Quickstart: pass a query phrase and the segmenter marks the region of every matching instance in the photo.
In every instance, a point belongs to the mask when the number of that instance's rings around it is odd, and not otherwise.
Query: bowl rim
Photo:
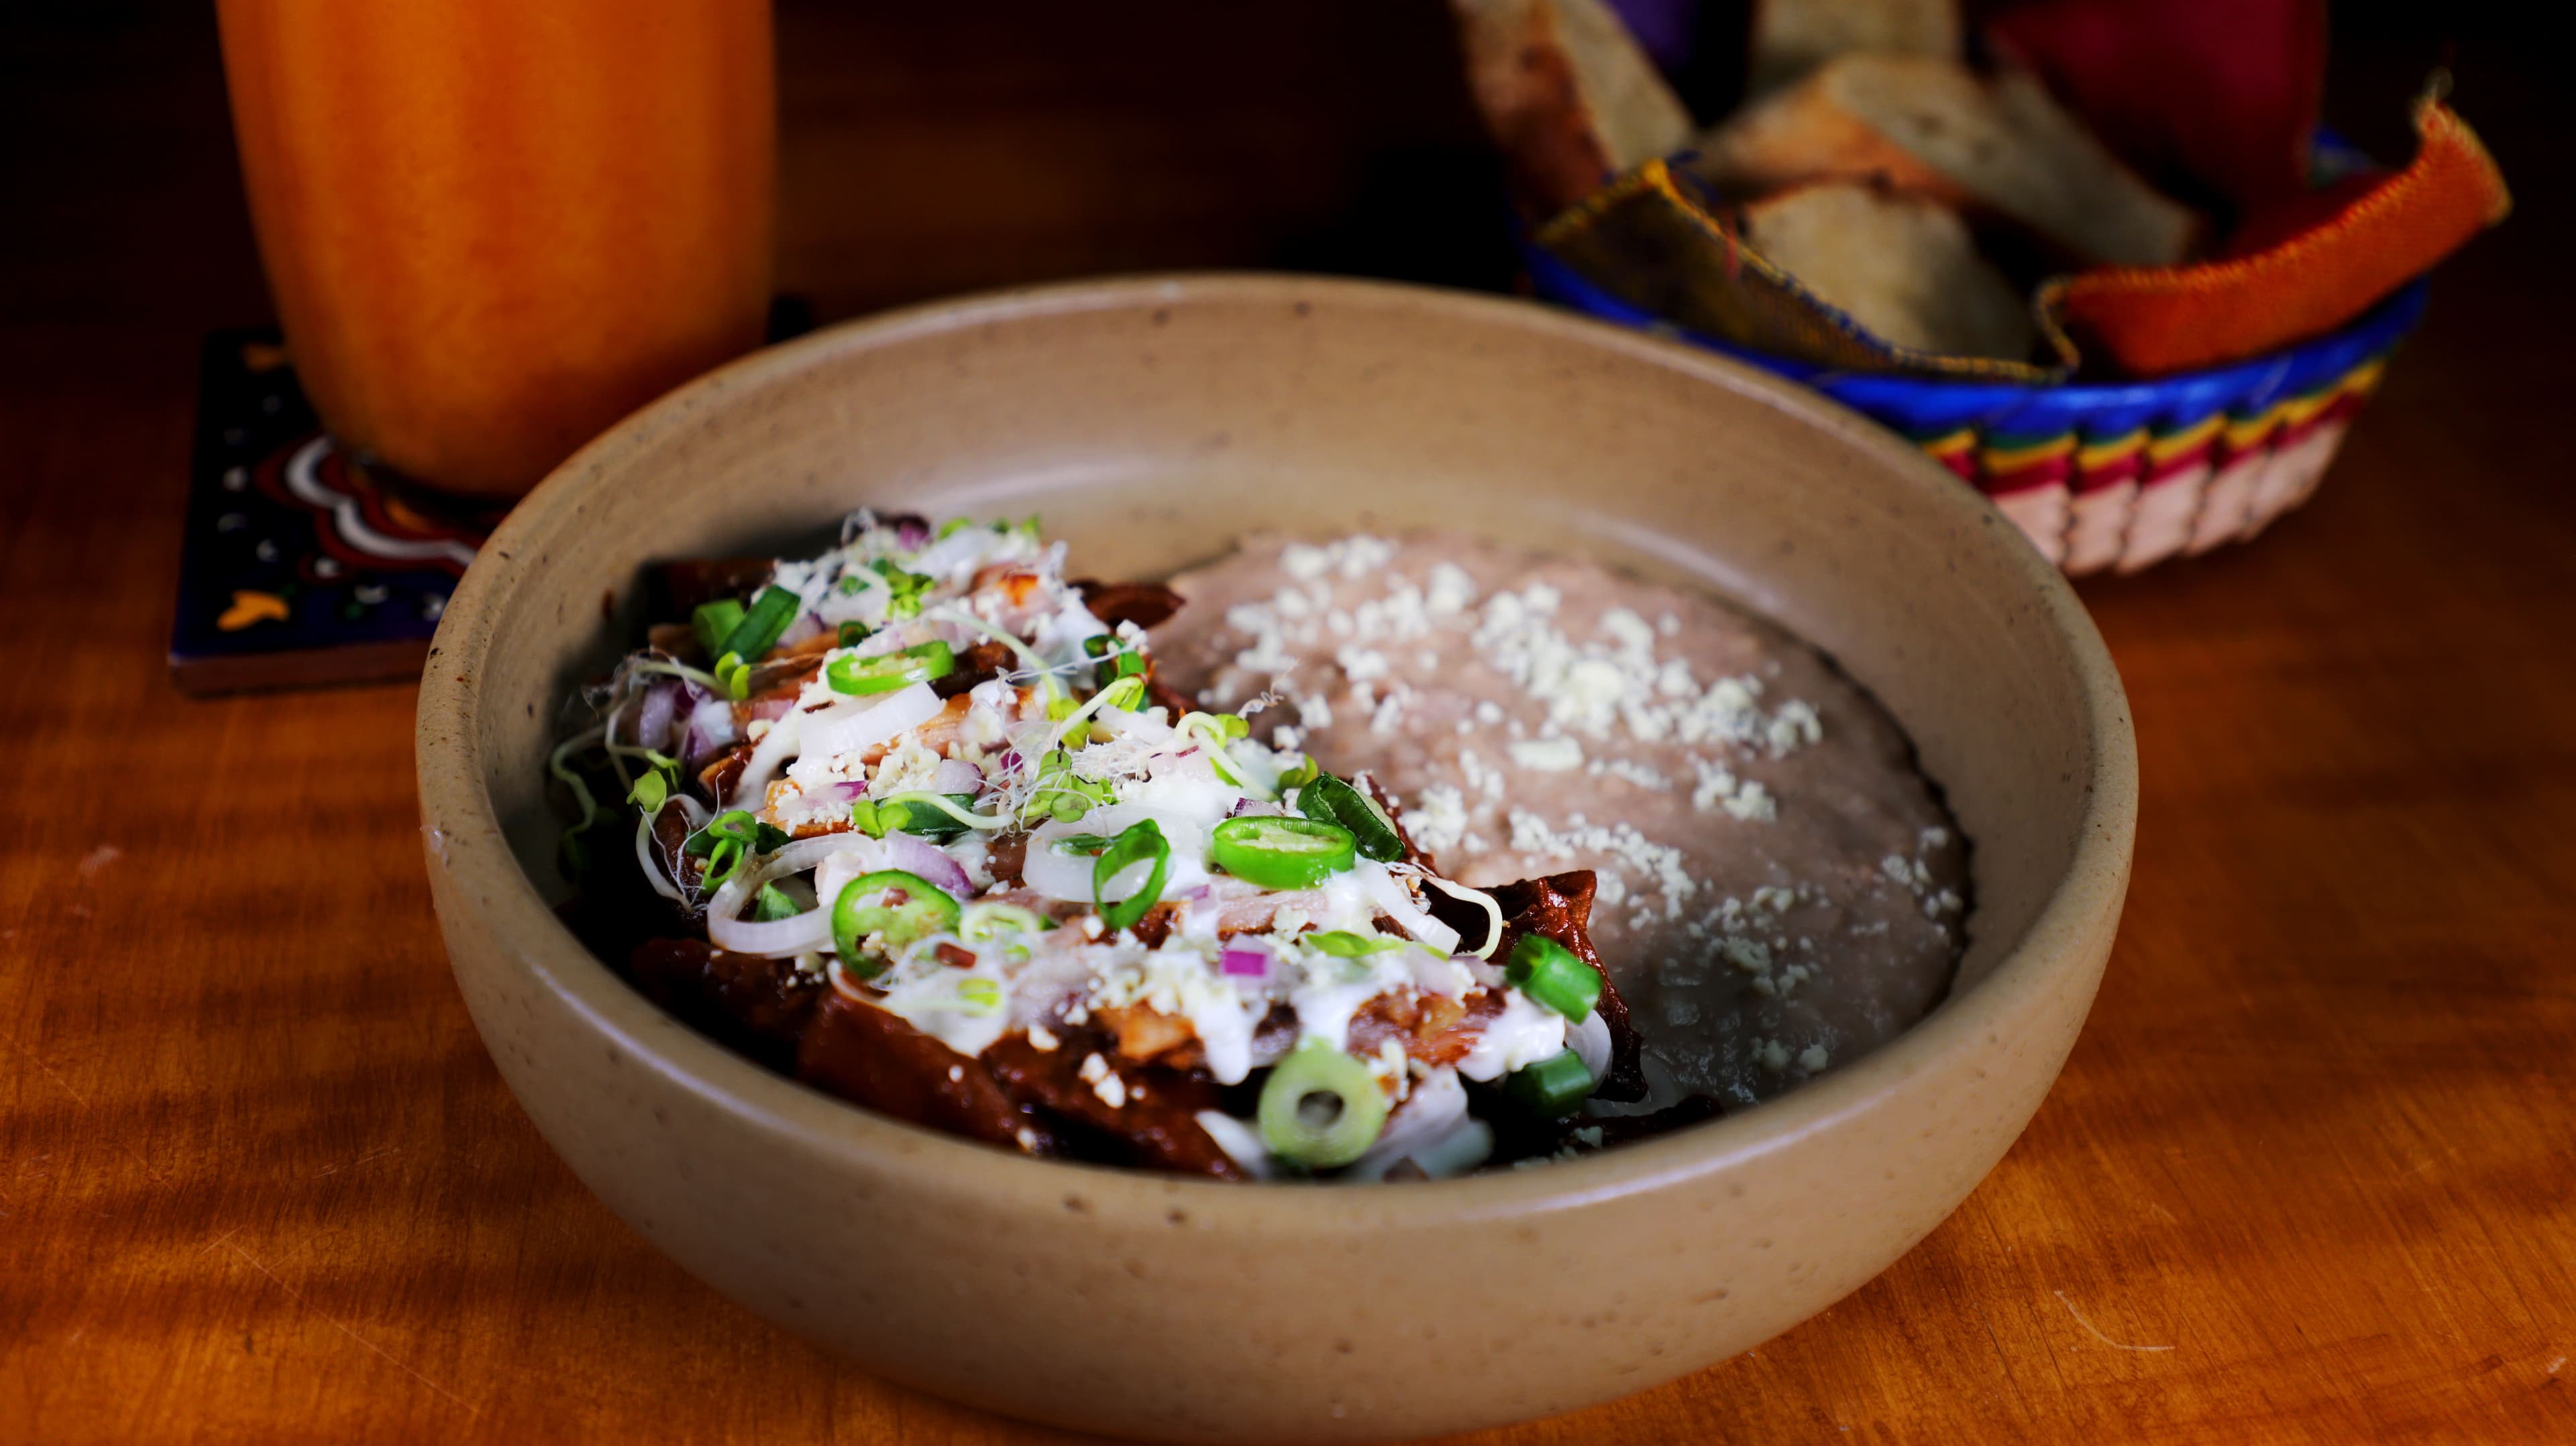
[[[1875,457],[1927,494],[1926,502],[1972,532],[2001,520],[1984,500],[1908,443],[1845,407],[1740,360],[1525,300],[1406,284],[1282,273],[1210,272],[1100,278],[979,293],[846,321],[747,355],[681,386],[618,423],[553,471],[494,532],[446,608],[418,696],[416,765],[429,866],[449,871],[457,900],[540,986],[630,1060],[751,1128],[811,1154],[976,1194],[1057,1197],[1107,1223],[1162,1225],[1176,1201],[1186,1198],[1194,1231],[1316,1237],[1550,1213],[1635,1195],[1770,1155],[1871,1108],[1881,1096],[1953,1051],[1983,1048],[1982,1034],[2051,987],[2052,976],[2106,913],[2115,919],[2126,888],[2138,771],[2128,705],[2107,648],[2068,582],[2032,548],[2017,545],[2010,556],[2044,623],[2073,654],[2092,749],[2076,846],[2029,928],[1981,982],[1874,1052],[1764,1105],[1578,1161],[1373,1190],[1266,1188],[1089,1163],[1027,1157],[872,1112],[760,1067],[664,1013],[590,952],[557,917],[512,851],[487,788],[474,716],[495,616],[524,588],[537,585],[538,537],[558,527],[626,460],[686,427],[701,410],[845,352],[1024,318],[1212,303],[1409,311],[1447,321],[1535,332],[1554,345],[1624,355],[1750,396]]]

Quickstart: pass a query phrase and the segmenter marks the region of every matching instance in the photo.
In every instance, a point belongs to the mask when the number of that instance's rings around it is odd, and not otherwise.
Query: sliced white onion
[[[1042,833],[1028,840],[1021,873],[1023,882],[1032,890],[1048,900],[1090,902],[1092,898],[1092,878],[1095,860],[1091,855],[1058,851],[1056,840],[1064,835],[1050,837]]]
[[[914,684],[875,700],[853,699],[802,716],[802,745],[799,756],[839,757],[885,743],[937,716],[946,705],[927,682]]]
[[[685,905],[688,901],[677,883],[666,874],[653,848],[654,826],[658,814],[640,816],[635,842],[635,853],[638,864],[649,884],[666,898]],[[673,794],[663,806],[679,809],[693,831],[705,824],[710,816],[706,808],[687,794]]]
[[[1686,1093],[1676,1076],[1650,1050],[1640,1057],[1647,1085],[1646,1099],[1627,1103],[1604,1100],[1596,1096],[1585,1101],[1583,1111],[1589,1117],[1618,1117],[1651,1114],[1680,1103]]]
[[[707,918],[710,941],[729,952],[775,958],[828,948],[831,940],[829,910],[818,907],[779,921],[747,921],[734,916],[742,901],[734,900],[729,909],[721,891]]]
[[[878,842],[861,835],[828,835],[790,842],[755,867],[743,870],[721,887],[708,907],[709,940],[726,951],[775,958],[830,947],[830,909],[825,904],[783,920],[762,922],[741,920],[738,913],[760,888],[777,879],[815,868],[837,854]]]
[[[1196,1121],[1213,1142],[1251,1178],[1257,1180],[1269,1179],[1276,1172],[1269,1152],[1253,1125],[1214,1110],[1203,1110],[1196,1113]]]
[[[1470,1117],[1455,1122],[1440,1138],[1426,1143],[1412,1152],[1410,1158],[1430,1178],[1436,1180],[1450,1178],[1472,1171],[1491,1157],[1494,1145],[1493,1131],[1486,1122]]]
[[[774,721],[754,749],[727,802],[749,798],[756,805],[765,799],[768,787],[785,761],[797,753],[805,716],[792,712]]]
[[[653,848],[653,816],[639,817],[634,846],[636,861],[648,883],[662,896],[675,902],[685,902],[682,891],[667,875],[654,855]]]
[[[1490,894],[1425,872],[1420,876],[1427,885],[1437,888],[1454,898],[1479,905],[1488,914],[1489,926],[1481,948],[1471,952],[1477,959],[1490,959],[1498,945],[1504,929],[1504,919],[1498,903]]]
[[[1163,897],[1172,898],[1213,882],[1205,861],[1205,832],[1191,818],[1134,804],[1098,806],[1074,822],[1050,821],[1030,837],[1023,863],[1022,879],[1030,888],[1053,900],[1092,903],[1094,856],[1059,852],[1054,842],[1068,836],[1087,835],[1112,838],[1138,822],[1151,818],[1164,836],[1170,850]],[[1150,863],[1141,863],[1121,872],[1109,894],[1114,899],[1141,885],[1150,874]]]
[[[1567,1033],[1567,1046],[1575,1050],[1597,1087],[1607,1073],[1612,1055],[1612,1036],[1599,1010],[1594,1009],[1580,1022],[1569,1026]]]
[[[1469,1098],[1454,1069],[1443,1067],[1414,1082],[1406,1099],[1393,1110],[1376,1142],[1338,1178],[1362,1182],[1379,1180],[1396,1164],[1442,1142],[1468,1115]]]
[[[1411,937],[1445,956],[1454,952],[1460,940],[1459,932],[1423,910],[1397,879],[1382,864],[1362,859],[1357,866],[1358,878],[1371,902],[1400,925]]]

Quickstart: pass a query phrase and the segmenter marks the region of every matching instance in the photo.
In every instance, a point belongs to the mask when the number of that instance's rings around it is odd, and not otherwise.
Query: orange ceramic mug
[[[334,435],[360,454],[433,488],[485,497],[517,497],[591,436],[671,385],[759,343],[771,282],[776,127],[770,0],[218,0],[226,72],[250,207],[273,295],[302,384]]]

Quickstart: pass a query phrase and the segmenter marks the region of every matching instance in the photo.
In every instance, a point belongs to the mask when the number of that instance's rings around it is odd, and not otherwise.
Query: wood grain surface
[[[2524,210],[2457,263],[2317,500],[2253,546],[2083,589],[2128,679],[2146,782],[2134,891],[2106,986],[2057,1091],[1993,1177],[1927,1242],[1848,1300],[1755,1353],[1635,1398],[1478,1441],[2576,1441],[2576,506],[2565,449],[2568,168],[2562,102],[2500,42],[2460,49],[2458,103],[2494,141]],[[549,1153],[503,1090],[456,999],[429,915],[411,797],[410,687],[188,701],[164,672],[198,329],[262,314],[231,183],[204,6],[51,6],[0,39],[11,160],[0,259],[0,796],[0,1441],[1062,1440],[909,1393],[838,1365],[701,1288],[609,1216]],[[1304,261],[1476,279],[1475,226],[1379,178],[1472,145],[1450,92],[1380,93],[1443,40],[1420,8],[1312,7],[1256,25],[1159,6],[1160,46],[1043,19],[1037,6],[885,24],[789,7],[788,272],[832,314],[965,285],[1117,266]],[[2402,97],[2419,54],[2354,44],[2337,94]],[[1191,46],[1252,57],[1240,86],[1158,68]],[[919,184],[919,207],[888,210],[854,176]],[[1338,24],[1364,62],[1322,79]],[[1442,217],[1388,241],[1370,217]]]

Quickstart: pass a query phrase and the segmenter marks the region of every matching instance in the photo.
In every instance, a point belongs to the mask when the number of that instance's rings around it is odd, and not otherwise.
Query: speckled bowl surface
[[[1907,444],[1808,392],[1707,352],[1513,301],[1313,277],[1207,276],[1075,284],[935,305],[827,330],[718,370],[629,419],[564,465],[497,532],[454,596],[423,681],[416,741],[429,875],[458,984],[503,1075],[545,1137],[618,1215],[722,1293],[878,1374],[990,1409],[1080,1428],[1171,1441],[1388,1439],[1526,1419],[1644,1388],[1760,1344],[1866,1282],[1942,1220],[1992,1167],[2040,1104],[2081,1026],[2113,939],[2128,875],[2136,798],[2134,745],[2118,678],[2079,602],[2012,525]],[[621,982],[558,923],[542,762],[566,693],[636,635],[641,566],[652,559],[805,545],[860,503],[944,513],[1040,513],[1091,576],[1158,576],[1217,555],[1240,532],[1455,526],[1721,589],[1821,644],[1904,721],[1975,845],[1972,944],[1951,999],[1899,1041],[1769,1105],[1598,1158],[1451,1181],[1351,1188],[1234,1185],[1024,1158],[874,1115],[765,1072],[679,1025]]]

